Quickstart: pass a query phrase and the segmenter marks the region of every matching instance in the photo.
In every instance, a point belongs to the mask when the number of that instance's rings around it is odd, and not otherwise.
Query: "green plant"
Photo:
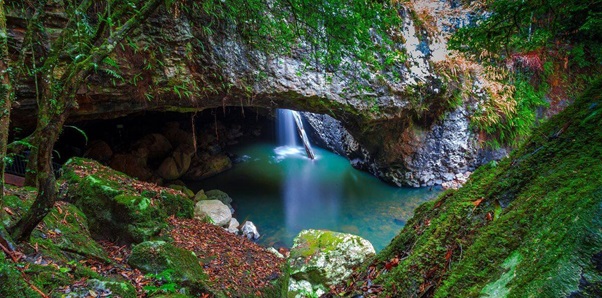
[[[153,274],[147,274],[146,277],[149,278],[154,279],[155,285],[150,285],[144,286],[143,289],[150,295],[157,293],[173,293],[177,292],[177,285],[174,281],[173,276],[174,270],[168,269],[159,273]]]

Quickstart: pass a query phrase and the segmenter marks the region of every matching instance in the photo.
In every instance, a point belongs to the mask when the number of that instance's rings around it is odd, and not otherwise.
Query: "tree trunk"
[[[32,231],[51,209],[56,201],[57,197],[57,186],[52,165],[52,154],[54,145],[58,138],[62,127],[68,115],[68,110],[58,115],[53,115],[48,124],[37,135],[34,144],[38,147],[37,162],[37,174],[38,193],[36,199],[30,209],[11,229],[11,236],[17,241],[24,241],[28,239]]]
[[[38,104],[38,112],[37,127],[33,137],[34,149],[31,154],[29,168],[35,164],[36,178],[38,194],[31,208],[11,229],[11,233],[14,239],[18,241],[27,240],[33,230],[52,208],[57,199],[57,186],[52,167],[52,159],[53,147],[72,108],[76,106],[76,93],[79,87],[86,79],[95,66],[99,64],[114,50],[115,46],[151,15],[162,2],[161,0],[144,1],[141,9],[135,12],[133,16],[112,34],[99,46],[89,53],[87,58],[80,62],[72,62],[66,69],[60,79],[53,76],[56,65],[53,64],[53,57],[47,58],[44,66],[46,79],[43,88],[43,95]],[[55,55],[59,55],[60,51],[50,51]],[[56,104],[50,103],[56,100]]]
[[[9,128],[11,103],[12,87],[9,75],[9,63],[5,14],[4,5],[4,0],[0,0],[0,74],[1,78],[0,93],[0,211],[3,206],[4,184],[4,173]]]

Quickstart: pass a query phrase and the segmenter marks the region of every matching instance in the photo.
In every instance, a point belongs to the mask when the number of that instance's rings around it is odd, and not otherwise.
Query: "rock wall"
[[[108,72],[100,70],[89,78],[89,83],[78,91],[78,109],[73,111],[71,121],[86,119],[113,118],[141,111],[194,111],[227,106],[277,108],[287,108],[329,115],[341,122],[333,132],[345,140],[337,151],[346,154],[355,166],[369,171],[394,184],[415,186],[437,184],[476,166],[477,144],[469,140],[472,136],[468,128],[468,111],[462,108],[448,112],[446,85],[434,70],[432,63],[446,59],[445,35],[470,19],[470,13],[453,2],[441,1],[413,1],[399,12],[404,17],[403,30],[404,44],[397,45],[398,49],[406,54],[408,60],[382,74],[370,73],[362,79],[352,72],[320,70],[305,63],[308,51],[301,43],[290,56],[276,56],[257,51],[248,46],[232,26],[227,26],[209,35],[204,30],[207,20],[201,15],[183,12],[178,15],[162,10],[154,14],[143,27],[130,37],[125,45],[117,48],[112,57],[119,66],[117,70],[124,79],[116,79]],[[35,122],[35,85],[22,77],[16,85],[16,108],[13,113],[13,125],[30,128]],[[11,52],[17,60],[23,43],[24,22],[18,12],[8,10],[8,24]],[[58,34],[67,19],[59,2],[48,8],[55,19],[46,21],[47,28]],[[416,19],[422,12],[436,16],[433,26],[440,29],[427,30],[424,21]],[[345,61],[346,65],[363,69],[353,61]],[[326,121],[322,127],[332,127]]]

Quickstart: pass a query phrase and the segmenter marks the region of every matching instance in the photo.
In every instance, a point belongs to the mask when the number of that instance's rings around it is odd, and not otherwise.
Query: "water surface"
[[[191,186],[192,190],[205,189],[219,189],[229,194],[234,200],[235,216],[241,223],[245,220],[250,220],[257,226],[261,236],[259,243],[269,246],[282,246],[291,247],[293,238],[303,229],[324,229],[355,234],[367,239],[372,243],[377,251],[385,247],[412,215],[414,209],[424,202],[433,199],[441,191],[424,188],[399,188],[388,185],[371,175],[352,168],[347,159],[323,149],[315,147],[316,160],[307,159],[303,146],[280,146],[270,143],[255,143],[234,148],[233,152],[240,157],[240,162],[234,165],[233,169]]]

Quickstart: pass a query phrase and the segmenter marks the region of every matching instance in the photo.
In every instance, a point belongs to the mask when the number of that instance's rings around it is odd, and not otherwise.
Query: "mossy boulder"
[[[218,200],[222,202],[222,203],[226,205],[230,205],[233,201],[231,197],[226,193],[220,190],[216,189],[212,190],[210,190],[206,192],[205,193],[209,201],[210,200]]]
[[[478,168],[465,185],[457,191],[447,191],[435,201],[422,205],[391,244],[378,255],[377,270],[389,269],[387,273],[380,275],[374,282],[383,285],[383,296],[412,297],[602,297],[602,161],[602,80],[598,79],[592,87],[571,106],[536,129],[530,138],[507,159]],[[398,266],[392,266],[394,260],[399,260]]]
[[[361,264],[368,258],[375,254],[375,250],[370,242],[358,236],[330,231],[318,230],[302,230],[294,240],[294,244],[290,252],[288,262],[290,267],[291,285],[289,289],[293,292],[298,292],[308,288],[307,283],[311,284],[314,290],[323,289],[340,282],[351,275],[353,269]]]
[[[204,190],[200,190],[195,194],[194,199],[195,203],[202,200],[207,200],[209,199]]]
[[[127,263],[145,273],[158,274],[170,270],[172,278],[175,282],[201,290],[205,289],[205,285],[207,277],[196,256],[190,251],[176,247],[169,243],[164,241],[147,241],[134,246]]]
[[[171,215],[190,218],[193,213],[193,202],[181,192],[138,181],[112,169],[101,165],[95,161],[79,158],[73,158],[65,164],[63,179],[68,183],[68,197],[71,197],[75,205],[83,211],[87,216],[92,234],[106,238],[123,242],[141,242],[156,237],[165,225],[165,219]]]
[[[75,254],[81,257],[93,257],[97,259],[108,260],[106,252],[92,238],[90,234],[86,215],[75,206],[68,203],[60,202],[48,213],[36,230],[32,234],[31,242],[38,245],[46,254],[56,260],[64,258],[68,254],[72,255]]]

